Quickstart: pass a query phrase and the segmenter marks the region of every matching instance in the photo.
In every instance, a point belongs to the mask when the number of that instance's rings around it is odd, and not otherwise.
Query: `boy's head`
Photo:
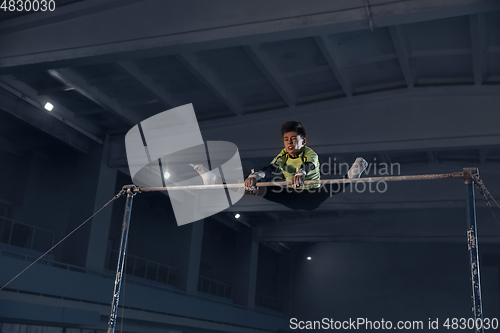
[[[306,136],[306,133],[304,128],[300,122],[294,121],[288,121],[281,125],[281,132],[282,138],[286,132],[295,132],[303,138],[307,137]]]
[[[298,156],[303,150],[306,142],[306,133],[304,128],[300,122],[294,121],[289,121],[284,123],[281,127],[281,132],[283,139],[285,148],[288,153],[294,158]]]

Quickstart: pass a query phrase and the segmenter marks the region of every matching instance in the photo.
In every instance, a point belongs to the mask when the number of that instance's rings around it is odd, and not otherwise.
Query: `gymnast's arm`
[[[255,187],[255,184],[259,181],[264,180],[271,180],[275,177],[281,174],[281,170],[277,164],[272,163],[265,167],[261,170],[257,172],[252,171],[252,172],[245,181],[245,189],[249,190]]]
[[[282,178],[283,174],[281,169],[277,163],[272,163],[267,166],[257,173],[252,173],[248,178],[257,178],[257,181],[263,180],[268,181],[276,180],[277,177]],[[313,162],[306,162],[301,165],[301,168],[297,168],[295,176],[292,179],[292,186],[295,187],[303,186],[307,175],[310,171],[315,170],[316,166]]]
[[[306,162],[302,164],[300,168],[297,168],[296,172],[293,178],[292,179],[292,187],[299,187],[304,185],[304,181],[309,173],[313,170],[315,170],[316,166],[313,162]]]

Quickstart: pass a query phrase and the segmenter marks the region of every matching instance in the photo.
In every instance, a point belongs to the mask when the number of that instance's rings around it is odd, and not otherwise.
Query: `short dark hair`
[[[283,137],[285,133],[294,131],[295,132],[305,138],[306,137],[306,133],[305,129],[301,123],[296,121],[288,121],[281,125],[281,133],[282,137]]]

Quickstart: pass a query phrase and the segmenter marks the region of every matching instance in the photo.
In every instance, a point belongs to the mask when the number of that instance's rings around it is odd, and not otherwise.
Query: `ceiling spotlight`
[[[52,111],[53,107],[54,107],[51,103],[47,102],[44,106],[45,109],[49,111]]]
[[[169,179],[171,175],[167,170],[164,174],[164,179]]]
[[[241,215],[237,213],[237,214],[234,215],[234,216],[236,219],[240,218]]]
[[[311,260],[313,258],[311,257],[307,257],[307,260]]]

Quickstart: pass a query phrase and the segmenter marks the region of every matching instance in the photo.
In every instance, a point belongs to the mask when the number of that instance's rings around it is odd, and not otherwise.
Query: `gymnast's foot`
[[[368,166],[368,162],[364,159],[362,157],[358,157],[355,161],[351,167],[348,172],[348,178],[351,179],[359,178],[364,171],[367,167]]]
[[[194,165],[190,164],[200,175],[202,177],[204,185],[211,185],[215,184],[215,181],[217,176],[214,174],[209,170],[202,165],[200,164]]]

